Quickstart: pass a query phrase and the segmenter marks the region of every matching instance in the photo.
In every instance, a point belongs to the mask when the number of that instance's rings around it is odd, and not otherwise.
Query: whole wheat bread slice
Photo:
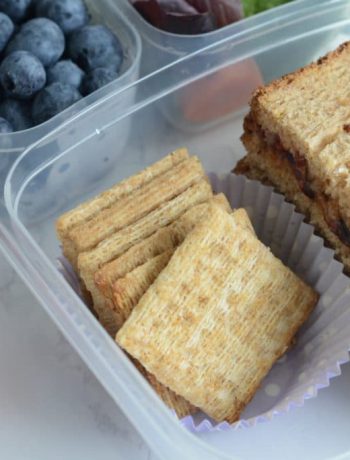
[[[346,89],[350,87],[350,42],[346,42],[330,53],[316,62],[274,81],[270,84],[257,90],[252,99],[250,113],[245,123],[245,132],[249,134],[254,133],[260,136],[269,146],[276,150],[276,146],[283,149],[282,155],[287,156],[296,169],[296,175],[305,185],[306,195],[329,203],[329,209],[339,208],[340,218],[348,228],[348,243],[350,247],[350,208],[348,204],[350,197],[350,138],[350,97]]]

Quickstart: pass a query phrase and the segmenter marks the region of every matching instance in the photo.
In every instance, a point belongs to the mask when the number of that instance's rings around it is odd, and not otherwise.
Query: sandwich
[[[256,91],[251,101],[251,109],[244,122],[244,132],[242,140],[248,154],[235,166],[235,172],[274,186],[279,191],[302,212],[335,251],[336,255],[344,265],[346,272],[350,272],[350,102],[349,90],[350,86],[350,42],[347,42],[316,62],[281,78]]]

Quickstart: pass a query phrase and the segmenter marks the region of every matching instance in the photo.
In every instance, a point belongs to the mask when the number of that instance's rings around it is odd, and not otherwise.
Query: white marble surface
[[[0,460],[112,460],[156,460],[140,437],[46,314],[27,288],[0,255],[0,370]],[[330,388],[321,391],[317,399],[307,401],[306,406],[269,423],[260,425],[252,429],[228,433],[216,433],[202,435],[202,439],[244,460],[280,459],[282,451],[284,460],[341,460],[350,459],[350,365],[345,365],[342,376],[334,380]]]

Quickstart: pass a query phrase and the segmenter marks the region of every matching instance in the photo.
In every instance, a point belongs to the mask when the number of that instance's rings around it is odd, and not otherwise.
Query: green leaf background
[[[289,2],[292,0],[242,0],[244,11],[245,17],[250,16],[266,10],[270,8],[275,7]]]

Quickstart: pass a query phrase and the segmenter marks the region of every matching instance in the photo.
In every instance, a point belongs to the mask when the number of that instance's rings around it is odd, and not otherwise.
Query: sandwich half
[[[347,42],[321,59],[256,91],[251,102],[251,109],[244,122],[244,132],[242,139],[248,153],[238,164],[234,171],[239,174],[273,185],[302,211],[336,253],[344,265],[347,272],[350,272],[350,208],[348,204],[350,196],[350,43]]]

